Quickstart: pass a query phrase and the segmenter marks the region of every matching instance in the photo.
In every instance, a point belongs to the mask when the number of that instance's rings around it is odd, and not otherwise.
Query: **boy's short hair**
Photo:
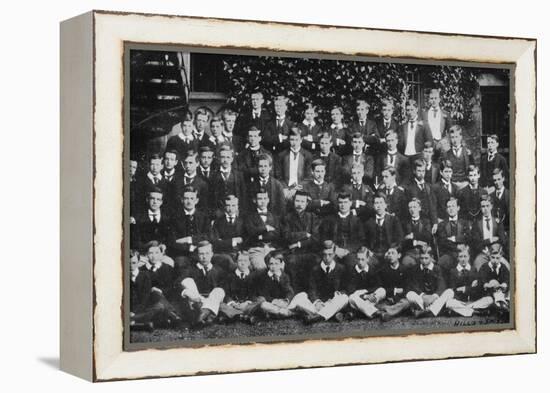
[[[330,133],[326,131],[324,131],[319,134],[319,140],[324,139],[329,139],[332,143],[332,137]]]
[[[458,125],[454,125],[450,127],[449,132],[451,134],[459,132],[462,136],[462,127]]]
[[[212,246],[212,244],[207,240],[201,240],[197,245],[197,249],[198,249],[210,246],[211,248]]]
[[[271,259],[273,259],[277,260],[282,263],[284,263],[284,256],[282,252],[280,251],[275,250],[270,252],[266,255],[265,260],[266,264],[270,262]]]
[[[442,171],[447,168],[453,169],[453,166],[451,161],[449,160],[441,160],[440,163],[440,171]]]
[[[398,136],[397,132],[395,130],[391,129],[387,131],[384,136],[386,137],[384,138],[388,138],[388,136],[393,135],[397,138]]]
[[[148,250],[153,247],[157,247],[162,251],[160,252],[164,253],[166,249],[166,247],[164,244],[157,240],[151,240],[145,244],[145,250],[149,251]]]
[[[286,96],[282,95],[276,95],[273,99],[273,103],[281,102],[285,104],[285,105],[287,104],[289,100]]]
[[[212,124],[217,122],[222,123],[223,123],[223,119],[219,116],[215,115],[217,116],[213,116],[210,121],[210,125],[212,125]]]
[[[330,110],[332,112],[333,110],[337,110],[343,115],[344,111],[343,113],[343,108],[341,106],[337,105],[333,105]]]
[[[469,175],[470,173],[475,171],[476,172],[479,174],[480,173],[479,168],[475,165],[471,164],[473,165],[469,165],[467,169],[467,174]]]
[[[420,199],[419,199],[415,197],[414,197],[407,203],[411,204],[409,203],[416,203],[421,210],[422,210],[422,205]]]
[[[354,132],[352,136],[352,140],[356,139],[360,139],[363,140],[363,135],[359,132]]]
[[[493,176],[498,175],[500,174],[504,179],[504,173],[502,169],[500,168],[495,168],[492,172],[492,174]]]
[[[257,195],[260,194],[267,194],[269,199],[269,194],[266,188],[262,187],[257,187],[253,194],[253,199],[256,200],[257,200]]]
[[[198,190],[194,187],[190,185],[188,185],[184,187],[182,195],[184,195],[186,193],[193,193],[197,195],[198,194]]]
[[[384,107],[388,106],[392,108],[394,108],[394,104],[392,99],[390,98],[386,98],[381,100],[381,106]]]
[[[257,162],[259,163],[261,161],[267,161],[270,166],[272,166],[273,162],[272,157],[270,155],[266,154],[260,154],[258,157]]]
[[[250,127],[247,131],[247,135],[248,135],[252,132],[260,132],[261,134],[261,130],[254,126]]]
[[[396,176],[396,174],[397,172],[395,167],[388,165],[387,165],[383,168],[382,172],[386,171],[392,176]]]
[[[335,245],[333,241],[331,240],[324,240],[322,243],[322,249],[334,249]]]
[[[433,260],[433,251],[431,247],[427,245],[420,247],[420,253],[423,254],[428,254]]]
[[[480,198],[480,202],[482,201],[486,201],[490,203],[492,206],[492,200],[490,196],[486,190],[482,190],[479,197]]]
[[[151,185],[153,186],[147,188],[146,194],[148,199],[152,193],[158,193],[163,195],[164,197],[164,191],[160,187]]]
[[[309,193],[303,190],[297,190],[294,195],[293,199],[296,199],[297,196],[303,196],[307,198],[308,202],[311,200]]]
[[[183,160],[184,160],[189,157],[193,157],[197,163],[198,161],[198,152],[192,149],[189,149],[186,154]]]
[[[370,109],[370,104],[364,99],[357,99],[355,103],[355,106],[356,108],[362,105],[365,105],[367,109]]]
[[[360,246],[355,252],[356,255],[361,255],[366,254],[367,258],[368,258],[373,254],[371,250],[365,246]]]
[[[415,169],[424,167],[425,169],[426,165],[426,162],[422,159],[419,158],[414,161],[414,167]]]
[[[501,244],[497,242],[495,242],[489,246],[489,253],[490,255],[494,255],[497,254],[502,255],[502,253],[503,249]]]
[[[320,159],[316,159],[312,161],[311,168],[313,172],[317,166],[322,166],[326,168],[326,164],[324,160],[319,158]]]
[[[418,105],[416,101],[412,99],[410,99],[406,101],[406,106],[405,104],[406,108],[408,106],[413,106],[414,108],[418,108]]]
[[[192,122],[193,120],[193,114],[188,110],[183,112],[180,115],[180,121],[183,122]]]
[[[432,141],[425,141],[424,144],[423,149],[434,148],[434,145]]]
[[[197,119],[199,115],[202,115],[207,116],[208,119],[210,116],[207,110],[203,108],[200,108],[196,110],[195,115],[195,120]]]
[[[204,153],[210,153],[208,152],[214,153],[213,149],[208,145],[204,145],[199,148],[199,156],[203,154]]]
[[[229,194],[225,196],[224,201],[224,202],[228,202],[233,200],[237,200],[238,202],[238,197],[233,194]]]
[[[499,136],[495,134],[491,134],[487,136],[487,139],[491,139],[495,140],[498,145],[499,143]]]
[[[231,144],[227,142],[225,142],[221,144],[218,150],[218,155],[223,151],[228,151],[234,154],[234,150]]]
[[[340,192],[337,196],[337,200],[342,199],[347,199],[351,200],[351,194],[347,192]]]
[[[166,150],[163,155],[164,158],[166,158],[166,154],[174,154],[176,158],[176,160],[179,160],[179,154],[177,150],[171,149],[170,150]]]
[[[262,91],[258,89],[254,89],[250,94],[250,96],[255,95],[261,95],[263,99],[263,93]]]
[[[238,116],[237,112],[236,112],[231,109],[225,109],[222,114],[222,118],[225,119],[226,117],[233,116],[238,117]]]
[[[461,252],[467,252],[469,256],[470,254],[471,256],[470,252],[470,247],[466,244],[458,244],[457,247],[458,251]]]
[[[148,161],[150,164],[152,160],[162,160],[163,158],[160,154],[156,153],[154,153],[150,155],[149,154]]]
[[[450,196],[448,200],[447,198],[447,201],[445,205],[447,206],[449,202],[455,202],[458,207],[459,205],[459,203],[457,198],[453,196],[451,196],[451,198]]]
[[[302,137],[302,133],[300,129],[297,127],[291,127],[291,128],[288,135],[289,137],[292,136],[297,136],[301,138]]]
[[[434,93],[434,92],[438,94],[439,97],[440,95],[440,89],[438,88],[431,88],[429,92],[429,94]]]
[[[387,197],[385,193],[381,192],[376,192],[374,196],[373,200],[376,199],[383,199],[383,200],[387,205]]]
[[[130,259],[136,257],[138,257],[139,260],[140,255],[139,251],[135,249],[131,249],[129,253]]]
[[[303,111],[310,109],[314,110],[316,114],[317,110],[317,108],[313,103],[309,102],[308,102],[306,103],[305,104],[305,110]]]

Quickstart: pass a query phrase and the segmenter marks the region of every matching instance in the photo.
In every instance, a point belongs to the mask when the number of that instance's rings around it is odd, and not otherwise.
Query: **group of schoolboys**
[[[441,108],[439,90],[429,92],[429,109],[420,114],[415,100],[406,101],[406,121],[398,125],[393,117],[393,101],[383,100],[381,117],[375,121],[368,118],[369,104],[363,100],[357,101],[355,121],[345,125],[343,109],[336,106],[331,109],[331,125],[318,125],[315,105],[306,105],[303,122],[295,123],[287,116],[287,98],[274,97],[274,117],[266,111],[262,92],[251,93],[251,111],[239,115],[229,110],[211,118],[206,110],[200,110],[174,126],[163,153],[151,155],[146,163],[130,162],[130,294],[131,326],[150,329],[155,325],[176,325],[185,320],[196,327],[237,319],[253,323],[263,318],[300,317],[308,324],[331,319],[338,321],[360,317],[388,320],[408,310],[416,317],[439,315],[441,311],[467,317],[490,310],[508,313],[510,265],[508,261],[509,200],[507,160],[498,152],[499,136],[492,135],[487,138],[487,151],[477,163],[463,140],[462,127],[452,124],[449,114]]]

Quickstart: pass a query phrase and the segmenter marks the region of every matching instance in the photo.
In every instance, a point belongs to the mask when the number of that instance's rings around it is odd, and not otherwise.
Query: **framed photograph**
[[[61,368],[93,381],[343,365],[536,352],[535,159],[536,41],[532,39],[487,37],[155,15],[127,14],[94,11],[61,24],[61,153]]]

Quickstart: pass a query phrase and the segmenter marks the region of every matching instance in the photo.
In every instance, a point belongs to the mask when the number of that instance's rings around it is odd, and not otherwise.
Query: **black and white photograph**
[[[511,172],[510,121],[512,67],[477,64],[455,64],[281,55],[254,55],[209,51],[184,51],[134,46],[126,48],[126,114],[129,142],[126,183],[127,250],[126,255],[127,326],[131,343],[176,344],[277,341],[511,328],[514,260],[510,251]]]

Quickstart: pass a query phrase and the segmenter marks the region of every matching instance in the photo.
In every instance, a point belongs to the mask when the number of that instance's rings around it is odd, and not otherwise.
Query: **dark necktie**
[[[456,221],[450,221],[451,231],[451,236],[457,236],[457,225]]]
[[[490,218],[485,218],[485,223],[487,231],[490,231]]]

